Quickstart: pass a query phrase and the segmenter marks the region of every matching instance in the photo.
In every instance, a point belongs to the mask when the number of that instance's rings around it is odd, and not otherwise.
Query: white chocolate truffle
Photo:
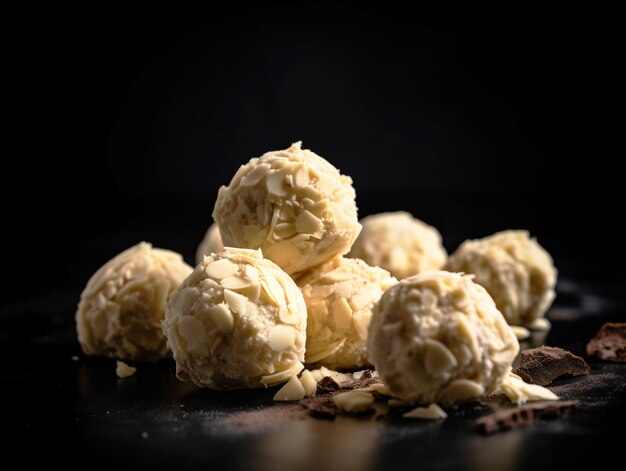
[[[167,304],[163,329],[176,363],[177,376],[182,380],[192,380],[197,386],[221,389],[269,386],[285,382],[303,369],[306,335],[306,306],[300,290],[289,276],[270,260],[264,259],[260,250],[239,249],[226,247],[224,251],[205,258],[171,296]]]
[[[447,254],[443,246],[440,233],[434,228],[415,218],[409,213],[400,211],[372,215],[364,218],[360,221],[363,228],[348,256],[361,259],[371,265],[383,268],[399,279],[403,279],[424,271],[442,269],[446,262]]]
[[[341,175],[338,170],[323,158],[308,150],[303,150],[299,141],[286,150],[269,152],[239,168],[229,185],[220,188],[213,215],[219,226],[224,245],[254,249],[261,248],[266,258],[271,259],[289,274],[299,272],[319,264],[334,256],[348,253],[362,226],[358,223],[354,189],[350,177]]]
[[[218,225],[214,222],[207,231],[196,252],[196,265],[202,262],[204,257],[209,255],[223,251],[224,249]]]
[[[447,269],[451,271],[462,272],[475,275],[474,281],[484,287],[492,297],[510,325],[531,324],[537,319],[543,317],[555,297],[555,288],[557,277],[557,271],[550,256],[535,240],[530,238],[528,231],[504,231],[482,239],[465,241],[449,258]]]
[[[368,348],[369,358],[392,395],[408,402],[453,404],[473,399],[483,394],[493,392],[509,372],[513,361],[520,349],[515,335],[484,288],[473,282],[470,276],[440,271],[424,272],[401,281],[388,290],[374,307],[369,331]]]
[[[153,361],[169,356],[161,326],[164,315],[164,307],[169,294],[188,276],[192,269],[189,265],[185,264],[180,254],[166,250],[152,248],[151,244],[143,242],[121,253],[105,264],[93,275],[82,293],[76,316],[78,338],[84,352],[89,355],[96,355],[122,359]]]
[[[307,304],[308,316],[306,354],[306,363],[319,364],[334,369],[342,369],[359,367],[367,364],[366,340],[373,306],[380,298],[384,291],[398,281],[385,270],[367,265],[363,260],[337,257],[307,273],[298,281]]]

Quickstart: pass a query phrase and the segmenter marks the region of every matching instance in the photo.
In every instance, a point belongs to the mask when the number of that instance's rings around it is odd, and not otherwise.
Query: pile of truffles
[[[275,400],[297,400],[316,394],[317,382],[338,370],[374,366],[382,383],[371,387],[403,403],[431,405],[412,412],[407,417],[446,416],[436,404],[453,405],[501,390],[516,401],[547,398],[549,391],[530,388],[510,370],[520,346],[511,325],[538,325],[553,299],[557,273],[550,257],[525,231],[506,231],[478,241],[466,241],[448,259],[439,231],[405,212],[385,213],[366,217],[359,223],[353,182],[323,158],[295,143],[286,150],[269,152],[240,167],[229,184],[219,190],[213,214],[214,221],[198,249],[195,270],[185,264],[180,255],[142,243],[118,255],[96,272],[83,292],[76,317],[80,342],[85,354],[108,356],[119,360],[152,361],[173,355],[179,379],[214,389],[255,388],[286,384],[276,393]],[[355,411],[372,401],[367,390],[339,394],[335,400],[342,409]]]

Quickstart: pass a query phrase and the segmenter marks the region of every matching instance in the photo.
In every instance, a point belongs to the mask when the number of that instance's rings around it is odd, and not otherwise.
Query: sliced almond
[[[531,334],[529,330],[524,327],[520,326],[510,326],[511,330],[513,331],[517,338],[517,339],[521,341],[529,338]]]
[[[352,311],[347,301],[343,298],[339,298],[332,303],[331,307],[331,311],[334,317],[335,323],[336,328],[341,329],[348,329],[352,322]]]
[[[292,368],[268,375],[261,376],[261,383],[267,386],[271,386],[282,383],[286,381],[292,377],[292,375],[296,375],[300,373],[304,367],[301,362],[298,362],[291,367]]]
[[[311,287],[311,291],[310,298],[316,298],[323,299],[333,294],[335,290],[333,285],[316,285]]]
[[[456,379],[450,383],[443,394],[442,399],[446,404],[458,404],[478,397],[484,394],[484,387],[480,384],[474,381],[466,379]]]
[[[327,281],[338,282],[347,280],[351,280],[353,277],[353,273],[345,267],[340,267],[324,274],[323,279]]]
[[[358,391],[349,391],[336,394],[333,398],[335,404],[340,411],[355,413],[363,412],[371,408],[374,401],[374,396],[370,393]]]
[[[522,404],[529,401],[558,400],[558,396],[548,389],[538,385],[530,384],[524,382],[521,377],[512,373],[502,381],[500,386],[505,395],[513,402],[517,404]]]
[[[304,314],[298,313],[297,306],[293,304],[290,304],[286,306],[281,306],[279,310],[279,317],[281,321],[287,324],[298,324],[302,318]]]
[[[533,321],[527,326],[529,329],[542,331],[546,331],[551,329],[551,324],[549,320],[545,318],[538,318]]]
[[[275,325],[271,330],[269,334],[268,339],[269,345],[272,350],[279,352],[283,351],[295,344],[295,336],[296,332],[292,327],[284,325]]]
[[[219,331],[223,333],[227,334],[232,332],[234,328],[234,320],[231,312],[227,305],[223,303],[221,303],[214,306],[211,310],[211,315]]]
[[[220,283],[223,288],[233,290],[239,290],[251,286],[252,282],[249,280],[236,275],[232,276],[223,279]]]
[[[288,195],[288,187],[285,181],[285,173],[281,172],[275,172],[268,175],[266,183],[267,189],[269,193],[280,197],[284,197]]]
[[[270,301],[277,306],[284,305],[285,301],[283,290],[281,286],[278,282],[273,274],[270,270],[263,268],[259,265],[259,270],[261,274],[261,283],[262,287]]]
[[[312,213],[306,210],[300,213],[296,219],[296,229],[298,233],[312,235],[313,237],[320,238],[324,235],[324,223],[317,217]]]
[[[307,347],[306,356],[306,363],[315,363],[336,353],[342,348],[345,343],[346,339],[345,338],[324,346],[326,348],[322,348],[316,351],[312,349],[310,351]],[[333,334],[327,327],[321,333],[328,332],[328,336],[324,338],[324,340],[328,338]]]
[[[279,238],[284,239],[289,237],[293,235],[297,232],[296,226],[292,223],[280,223],[275,226],[275,233]]]
[[[443,419],[447,418],[447,414],[435,403],[431,403],[427,408],[423,407],[419,407],[412,410],[402,415],[407,418],[414,418],[430,420],[436,420]]]
[[[305,208],[315,215],[320,218],[322,218],[326,212],[328,208],[329,204],[329,199],[324,198]]]
[[[116,364],[116,373],[119,378],[126,378],[131,376],[136,372],[136,368],[132,367],[121,361],[117,361]]]
[[[375,383],[370,385],[370,388],[382,395],[390,396],[392,394],[391,393],[388,387],[382,383]]]
[[[447,372],[448,370],[457,366],[457,362],[456,358],[446,346],[440,342],[433,339],[425,339],[424,342],[425,351],[424,356],[424,364],[427,372],[432,376],[437,377]]]
[[[355,314],[352,319],[353,326],[360,340],[364,341],[367,340],[368,334],[368,330],[371,318],[371,314],[369,311],[366,313]]]
[[[325,199],[325,195],[321,192],[319,191],[311,185],[309,185],[301,189],[301,194],[303,198],[307,198],[315,202]]]
[[[268,171],[269,167],[262,165],[257,165],[254,169],[241,179],[241,186],[247,187],[256,185],[258,183],[264,178]]]
[[[310,178],[308,173],[308,169],[303,165],[298,168],[295,171],[293,182],[296,188],[304,188],[310,183]]]
[[[224,279],[236,274],[239,270],[239,266],[227,259],[222,259],[214,262],[208,265],[205,270],[207,275],[215,279],[220,280]]]
[[[240,294],[228,289],[224,289],[224,299],[230,310],[241,315],[246,315],[246,307],[248,303],[248,298]]]
[[[308,305],[309,310],[309,314],[313,317],[321,324],[325,324],[328,314],[327,304],[323,301],[317,301]]]
[[[364,288],[352,295],[350,299],[350,304],[354,311],[358,311],[364,308],[373,301],[375,296],[379,294],[370,289]]]
[[[317,383],[310,371],[306,368],[302,373],[301,378],[300,376],[300,381],[305,390],[305,394],[307,397],[314,396],[316,392],[317,387]]]
[[[305,389],[301,383],[298,379],[298,377],[294,374],[284,386],[274,395],[273,400],[276,401],[294,401],[303,399],[306,395]]]
[[[203,343],[208,341],[208,339],[204,325],[199,320],[192,316],[183,316],[178,323],[178,329],[181,336],[185,339],[188,344],[197,343]]]

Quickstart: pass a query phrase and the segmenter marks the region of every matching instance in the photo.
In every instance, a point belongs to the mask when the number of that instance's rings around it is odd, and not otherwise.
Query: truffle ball
[[[181,255],[171,251],[152,248],[151,244],[143,242],[121,253],[105,264],[93,275],[82,293],[76,316],[78,338],[84,352],[89,355],[97,355],[122,359],[153,361],[170,355],[161,328],[166,300],[171,292],[188,276],[193,269],[183,262]]]
[[[227,248],[223,251],[205,258],[185,281],[171,295],[167,305],[163,329],[176,362],[177,376],[183,380],[191,380],[198,386],[216,389],[269,386],[286,381],[303,368],[306,334],[306,306],[300,290],[288,275],[270,260],[264,259],[260,250]]]
[[[308,309],[308,317],[306,351],[306,362],[318,364],[334,369],[341,369],[359,367],[367,364],[366,340],[374,303],[379,300],[384,291],[398,281],[385,270],[367,265],[363,260],[337,257],[309,272],[298,280]]]
[[[362,226],[358,223],[354,189],[350,178],[340,174],[338,170],[323,158],[308,150],[303,150],[299,141],[286,150],[269,152],[240,167],[228,186],[220,188],[214,210],[213,217],[218,224],[225,245],[254,249],[262,248],[264,256],[272,260],[290,274],[296,273],[319,264],[334,256],[348,253]]]
[[[207,231],[203,239],[199,245],[196,252],[196,264],[202,263],[204,256],[223,251],[224,249],[218,225],[214,222]]]
[[[538,318],[542,318],[550,306],[555,296],[554,288],[557,280],[557,271],[550,256],[535,240],[530,238],[528,231],[504,231],[483,239],[465,241],[450,257],[447,266],[448,270],[467,273],[475,275],[474,281],[484,287],[492,297],[509,324],[513,325],[530,324]]]
[[[431,271],[416,275],[401,281],[385,292],[373,310],[368,339],[368,355],[382,379],[393,395],[410,402],[454,404],[472,399],[495,390],[509,371],[520,347],[515,335],[485,289],[473,282],[470,276],[440,271]]]
[[[363,228],[348,256],[362,259],[368,264],[380,267],[388,271],[399,279],[405,278],[424,271],[442,269],[446,261],[447,254],[442,244],[441,236],[435,228],[428,225],[406,212],[392,212],[376,214],[366,217],[360,221]]]

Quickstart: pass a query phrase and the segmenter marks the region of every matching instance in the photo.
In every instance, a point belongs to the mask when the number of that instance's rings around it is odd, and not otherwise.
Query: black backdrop
[[[12,284],[3,302],[19,302],[33,295],[33,282],[47,294],[63,289],[75,301],[88,276],[105,260],[141,239],[182,252],[190,262],[209,219],[217,189],[248,159],[300,140],[354,178],[361,214],[405,208],[440,229],[449,251],[467,237],[479,237],[505,228],[529,228],[553,254],[562,274],[621,282],[621,236],[613,221],[622,217],[621,176],[612,164],[624,151],[608,144],[617,131],[610,116],[619,109],[615,87],[619,54],[615,54],[617,31],[610,25],[611,12],[542,10],[472,12],[421,8],[410,14],[390,5],[371,7],[302,1],[296,6],[230,4],[207,12],[129,11],[123,9],[39,11],[20,26],[7,46],[11,64],[6,73],[14,84],[6,93],[18,105],[9,117],[18,145],[6,155],[18,168],[4,173],[5,234],[10,244],[4,279]]]

